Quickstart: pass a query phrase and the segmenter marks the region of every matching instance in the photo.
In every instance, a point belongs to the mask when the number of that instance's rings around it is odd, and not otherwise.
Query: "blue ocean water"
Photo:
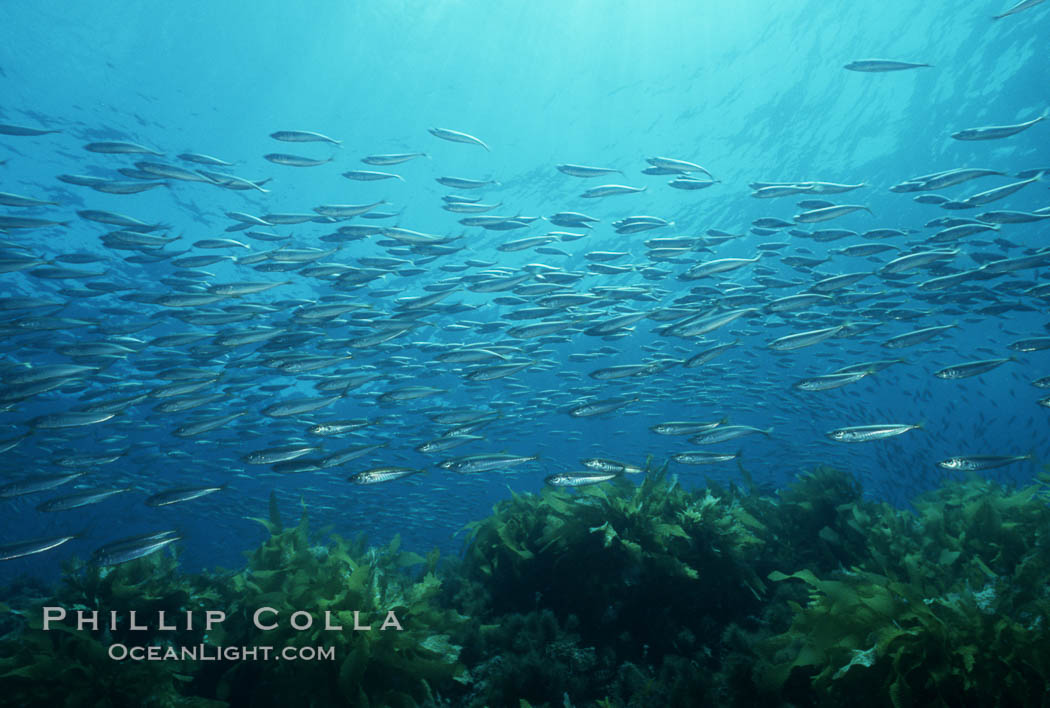
[[[813,3],[389,2],[378,3],[7,3],[0,11],[5,38],[0,54],[0,123],[61,130],[36,137],[0,135],[0,190],[59,203],[54,207],[3,210],[3,214],[69,221],[68,227],[7,230],[2,251],[52,262],[62,254],[93,253],[100,261],[70,267],[103,274],[93,278],[46,279],[27,269],[0,274],[0,295],[44,297],[64,306],[4,312],[4,376],[27,366],[80,362],[57,351],[68,344],[138,338],[100,372],[4,406],[1,439],[30,435],[3,456],[3,482],[56,471],[56,457],[124,452],[66,488],[4,500],[1,544],[84,531],[61,549],[0,564],[0,581],[22,574],[53,579],[62,560],[123,536],[178,527],[184,568],[235,566],[265,531],[244,517],[263,516],[271,490],[293,516],[301,499],[315,524],[382,542],[400,532],[407,547],[458,549],[454,533],[514,490],[537,491],[550,473],[580,469],[580,458],[600,457],[645,464],[697,446],[648,430],[661,420],[721,420],[773,430],[707,448],[735,452],[756,483],[773,490],[817,463],[845,468],[861,477],[869,496],[901,505],[944,478],[935,462],[954,455],[1036,455],[984,475],[1022,484],[1050,454],[1045,395],[1030,382],[1050,374],[1046,351],[1013,352],[1010,342],[1047,333],[1046,300],[1023,291],[1047,280],[1044,265],[932,295],[917,285],[935,275],[978,268],[981,254],[1015,258],[1047,245],[1046,223],[1012,224],[947,245],[961,250],[938,270],[916,269],[900,282],[873,275],[896,251],[868,259],[837,255],[813,268],[794,269],[780,260],[866,242],[859,234],[879,228],[908,230],[884,241],[908,252],[926,250],[930,219],[976,213],[944,210],[888,188],[918,175],[978,166],[1005,173],[939,191],[956,199],[1013,181],[1021,171],[1050,166],[1045,122],[1004,140],[964,142],[949,137],[961,129],[1028,122],[1048,109],[1046,9],[1039,7],[993,23],[999,3]],[[226,213],[307,213],[320,204],[366,204],[384,198],[397,217],[366,222],[455,237],[455,253],[432,260],[376,237],[348,242],[325,261],[357,266],[360,258],[393,256],[410,260],[348,295],[383,320],[399,312],[394,298],[428,294],[425,286],[462,277],[440,266],[478,258],[516,275],[533,262],[585,274],[571,289],[638,287],[637,299],[613,298],[564,314],[574,325],[549,339],[518,340],[504,331],[523,322],[506,319],[537,298],[471,291],[468,282],[419,317],[419,327],[381,347],[354,351],[339,342],[371,331],[340,320],[312,328],[296,323],[287,304],[232,325],[191,325],[173,316],[189,311],[142,301],[175,292],[171,262],[131,263],[99,240],[111,227],[77,217],[81,210],[106,210],[169,226],[167,252],[244,256],[250,249],[208,250],[191,246],[200,239],[237,238],[259,253],[276,246],[232,232]],[[758,304],[803,291],[821,277],[861,271],[874,273],[848,290],[873,297],[811,310],[814,318],[783,318],[760,310],[702,338],[665,337],[650,318],[607,340],[578,330],[614,315],[680,306],[707,313],[740,286]],[[580,240],[554,244],[568,255],[497,251],[505,241],[561,229],[541,220],[514,231],[489,231],[457,223],[464,215],[442,211],[442,175],[499,181],[475,193],[499,215],[542,216],[577,210],[601,220]],[[208,368],[224,377],[204,390],[227,395],[204,409],[163,415],[147,397],[97,426],[36,430],[29,421],[107,399],[149,392],[166,383],[152,376],[161,364]],[[116,171],[144,158],[196,169],[175,156],[186,151],[214,155],[235,164],[219,170],[265,182],[266,193],[181,181],[134,195],[109,194],[56,180],[61,173],[129,181]],[[353,359],[301,376],[274,370],[259,345],[212,349],[149,347],[153,338],[186,331],[203,334],[265,325],[321,333],[291,349],[292,354],[353,354]],[[248,452],[302,440],[318,442],[326,455],[348,444],[386,443],[377,453],[338,468],[284,475],[241,461]],[[332,296],[331,280],[222,262],[199,284],[289,280],[278,288],[200,309]],[[787,233],[751,234],[761,216],[790,220],[809,197],[870,208],[817,227],[853,229],[859,235],[825,244]],[[463,374],[475,368],[433,358],[453,344],[516,347],[535,365],[511,377],[468,385]],[[281,399],[315,395],[318,378],[340,372],[381,376],[314,414],[275,420],[260,411]],[[412,450],[447,430],[426,416],[458,407],[499,413],[477,441],[439,457]],[[765,288],[751,266],[699,282],[678,279],[690,265],[715,258],[752,257],[768,242],[785,243],[759,262],[793,287]],[[589,378],[595,368],[690,357],[708,346],[737,340],[737,345],[708,364],[610,381]],[[705,235],[711,229],[742,235],[670,264],[648,260],[646,238]],[[698,192],[669,188],[668,177],[640,174],[654,155],[700,163],[720,181]],[[899,357],[904,361],[838,390],[803,394],[792,383],[855,363]],[[539,458],[508,470],[461,476],[434,466],[444,457],[498,451]],[[752,199],[749,182],[864,183],[847,194]],[[831,442],[824,433],[843,426],[923,422],[923,428],[891,439],[855,445]],[[849,322],[876,326],[790,353],[767,348],[777,337]],[[38,503],[79,488],[130,488],[109,501],[69,511],[40,512]],[[742,481],[736,463],[701,467],[671,464],[684,486]],[[1030,212],[1049,205],[1046,183],[1036,183],[983,208]],[[160,489],[222,484],[227,490],[159,509],[142,502]],[[377,465],[403,465],[428,472],[386,484],[355,486],[346,477]],[[932,373],[954,363],[1012,356],[1014,360],[978,377],[947,382]],[[320,238],[342,224],[273,226],[295,248],[330,247]],[[953,322],[958,328],[900,352],[881,346],[892,335]],[[171,433],[189,420],[235,411],[245,415],[212,432],[187,439]],[[638,397],[607,415],[576,419],[566,413],[574,400]],[[869,75],[842,66],[867,57],[926,63],[933,67]],[[373,421],[352,436],[322,439],[306,432],[311,423],[354,418]],[[616,234],[610,223],[631,215],[657,215],[675,225],[639,234]],[[444,389],[432,397],[383,406],[378,396],[409,384]],[[623,250],[624,274],[593,273],[585,253]],[[91,153],[85,143],[129,140],[164,156]],[[342,141],[341,146],[273,141],[277,130],[313,130]],[[583,180],[557,172],[560,162],[612,167],[624,174]],[[366,154],[424,152],[430,156],[388,168],[363,165]],[[584,200],[582,190],[609,182],[647,188],[641,193]],[[484,140],[491,150],[434,138],[434,126],[463,131]],[[316,167],[288,167],[263,159],[270,152],[333,160]],[[390,170],[404,180],[350,181],[339,173],[363,169]],[[75,291],[94,283],[116,290],[93,297]],[[76,319],[52,328],[40,316]]]

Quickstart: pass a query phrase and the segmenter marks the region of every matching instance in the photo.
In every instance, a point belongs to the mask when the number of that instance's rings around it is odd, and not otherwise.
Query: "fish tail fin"
[[[773,433],[774,429],[772,426],[765,430],[760,430],[761,433],[767,436],[769,436]]]
[[[925,430],[927,421],[925,419],[921,420],[913,426],[916,429]]]
[[[401,176],[399,175],[395,175],[396,178],[404,183],[405,183],[405,179]]]

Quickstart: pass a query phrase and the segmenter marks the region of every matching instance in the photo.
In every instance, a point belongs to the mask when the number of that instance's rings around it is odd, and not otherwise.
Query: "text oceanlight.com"
[[[335,659],[335,647],[302,647],[286,646],[278,650],[272,646],[214,646],[203,644],[179,647],[153,645],[149,646],[128,646],[118,643],[110,646],[108,650],[109,657],[114,660],[151,661],[179,660],[184,661],[250,661],[254,660],[271,661],[279,660],[292,661],[331,661]]]

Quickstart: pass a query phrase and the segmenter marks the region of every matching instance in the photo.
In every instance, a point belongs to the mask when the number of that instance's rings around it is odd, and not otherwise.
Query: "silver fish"
[[[788,335],[774,340],[769,343],[768,348],[779,351],[788,351],[811,346],[836,336],[845,329],[848,325],[839,325],[837,326]]]
[[[310,131],[288,130],[283,131],[278,131],[270,134],[270,137],[276,140],[287,142],[325,142],[340,146],[343,141],[334,139],[319,133]]]
[[[544,481],[547,485],[555,487],[579,487],[597,484],[613,480],[621,475],[617,473],[573,472],[575,473],[558,473],[547,476]]]
[[[826,433],[827,437],[839,442],[864,442],[878,440],[902,434],[911,430],[922,428],[922,423],[916,424],[882,424],[846,427],[833,430]]]
[[[774,428],[762,429],[744,425],[721,425],[712,429],[692,436],[689,441],[694,444],[712,444],[731,440],[748,435],[757,433],[762,434],[768,437],[772,434]]]
[[[582,198],[600,198],[617,195],[636,193],[646,191],[647,187],[641,187],[641,188],[615,184],[610,184],[591,188],[578,195]]]
[[[447,141],[461,143],[477,145],[483,147],[486,151],[490,151],[489,146],[480,139],[466,133],[450,129],[440,128],[431,128],[427,130],[434,136]]]
[[[9,560],[45,552],[58,547],[76,538],[76,534],[36,539],[7,544],[0,547],[0,560]],[[0,126],[1,133],[4,126]]]
[[[182,538],[173,530],[130,537],[104,545],[93,552],[91,559],[92,563],[102,566],[112,566],[147,556],[159,551]]]
[[[724,418],[718,421],[708,422],[672,421],[657,424],[649,428],[654,432],[663,435],[694,435],[709,431],[728,422],[728,418]]]
[[[84,470],[70,473],[35,475],[18,480],[0,486],[0,498],[10,498],[53,489],[65,484],[84,475]]]
[[[233,166],[233,163],[207,155],[195,153],[182,153],[177,157],[185,161],[212,166]]]
[[[407,477],[412,475],[419,474],[422,470],[400,467],[377,467],[351,475],[347,480],[356,484],[363,485],[382,483],[388,482]]]
[[[997,468],[1016,462],[1033,459],[1033,454],[1018,456],[954,456],[938,462],[937,466],[947,470],[970,471],[978,471]]]
[[[860,72],[888,72],[927,67],[931,67],[931,64],[901,62],[897,61],[875,59],[853,61],[843,67],[848,70]]]
[[[576,177],[585,178],[600,176],[613,173],[624,174],[621,170],[610,168],[605,168],[566,163],[557,165],[556,169],[565,174]]]
[[[1029,9],[1042,3],[1045,0],[1021,0],[999,15],[993,16],[992,20],[997,20],[1017,13]]]
[[[36,509],[43,512],[61,511],[73,509],[98,503],[117,495],[131,491],[131,487],[126,488],[88,490],[48,500],[38,505]]]
[[[147,154],[163,156],[163,153],[155,151],[144,146],[135,143],[119,141],[104,141],[102,142],[94,142],[84,145],[84,149],[93,152],[111,154]]]
[[[1015,359],[1008,358],[971,361],[947,367],[934,373],[936,377],[947,380],[953,380],[971,377],[984,373]]]
[[[652,166],[682,173],[697,172],[701,172],[707,175],[711,180],[715,179],[713,175],[707,170],[698,164],[678,159],[663,157],[654,157],[645,159]]]
[[[958,140],[971,141],[981,140],[1000,139],[1015,135],[1046,119],[1047,113],[1029,121],[1017,124],[998,126],[989,126],[962,130],[952,134],[951,137]]]
[[[428,153],[419,152],[414,153],[384,154],[371,155],[361,159],[362,163],[378,166],[386,166],[400,164],[419,157],[429,157]]]
[[[722,453],[702,451],[688,451],[686,452],[676,453],[671,456],[673,460],[682,464],[693,465],[703,465],[724,462],[739,458],[742,454],[740,450],[734,453]]]
[[[271,153],[264,155],[264,159],[279,165],[301,167],[318,166],[333,161],[334,158],[320,159],[314,159],[290,154],[280,153]]]
[[[873,373],[869,370],[867,371],[862,371],[842,373],[835,373],[814,377],[802,379],[793,384],[793,388],[803,391],[812,392],[829,390],[850,384],[858,381]]]
[[[831,220],[860,210],[867,211],[870,215],[872,212],[868,207],[861,205],[838,205],[834,206],[826,207],[806,211],[796,214],[793,218],[796,223],[816,223]]]

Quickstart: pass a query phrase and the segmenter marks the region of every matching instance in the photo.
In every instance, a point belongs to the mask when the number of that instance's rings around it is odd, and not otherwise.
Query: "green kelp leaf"
[[[896,603],[890,593],[883,587],[871,585],[867,586],[866,590],[870,590],[870,594],[866,595],[859,592],[855,595],[858,601],[878,614],[884,617],[891,617],[895,615]]]
[[[643,559],[644,555],[641,546],[637,543],[620,537],[620,541],[623,546],[634,559],[639,561]]]
[[[550,509],[559,514],[564,516],[573,514],[573,504],[571,498],[556,494],[551,494],[544,497],[544,502]]]
[[[739,506],[737,506],[731,511],[734,518],[745,526],[753,530],[764,531],[766,528],[764,524],[754,517],[751,513]]]
[[[668,537],[675,536],[686,539],[690,538],[688,534],[677,524],[659,523],[654,524],[654,529],[662,536]]]
[[[916,636],[918,632],[902,629],[894,625],[886,625],[876,632],[876,645],[880,655],[886,654],[894,642],[899,638]]]
[[[254,521],[264,526],[271,535],[272,536],[276,535],[282,532],[282,529],[273,525],[271,521],[258,517],[242,517],[247,520]]]
[[[275,492],[271,491],[269,498],[269,522],[275,531],[271,531],[271,533],[279,533],[283,531],[283,525]]]
[[[400,534],[396,533],[390,542],[387,548],[387,552],[391,555],[396,554],[400,548],[401,540]]]
[[[826,662],[826,652],[816,646],[811,644],[807,644],[800,649],[799,653],[794,660],[786,668],[784,676],[785,681],[791,668],[809,666],[818,666]]]
[[[792,574],[787,575],[779,571],[774,570],[767,576],[771,581],[778,582],[788,579],[798,579],[803,581],[815,588],[820,589],[821,582],[810,570],[804,569]]]
[[[428,554],[426,559],[427,569],[427,573],[434,573],[440,558],[440,549],[435,546]]]
[[[350,573],[345,585],[346,589],[351,592],[360,593],[366,586],[370,577],[370,571],[368,567],[364,566],[359,566]]]
[[[340,694],[345,698],[349,699],[361,693],[361,681],[369,660],[369,642],[358,642],[354,648],[346,655],[339,669],[338,682]]]
[[[602,532],[603,536],[603,546],[607,548],[618,535],[617,533],[609,521],[607,521],[600,526],[591,528],[589,529],[590,533]]]
[[[452,677],[453,680],[459,684],[466,685],[473,683],[473,679],[467,668],[461,664],[456,664],[454,668],[455,672]]]
[[[939,557],[937,563],[942,566],[951,566],[961,554],[959,551],[950,551],[947,549],[942,549]]]
[[[462,647],[452,644],[450,640],[450,636],[445,634],[435,634],[427,637],[419,644],[420,648],[439,656],[449,663],[454,663],[458,658]]]
[[[852,656],[848,664],[839,669],[832,675],[831,679],[838,679],[845,675],[853,666],[869,667],[873,666],[876,660],[875,646],[870,649],[866,650],[853,649]]]
[[[695,580],[699,579],[699,572],[695,569],[687,564],[675,558],[675,565],[682,574],[691,579]]]
[[[427,563],[427,559],[416,553],[409,551],[400,554],[397,560],[397,566],[402,568],[419,564]]]
[[[257,586],[270,580],[276,578],[280,579],[285,575],[285,571],[281,570],[251,570],[250,575],[251,581]]]
[[[434,572],[428,572],[412,587],[417,595],[427,595],[439,591],[442,583],[441,578]]]
[[[499,537],[503,542],[506,547],[524,560],[529,560],[533,558],[533,553],[527,549],[523,548],[518,544],[517,540],[511,537],[507,526],[501,523],[497,522],[497,533]]]
[[[996,573],[995,573],[984,563],[980,557],[976,555],[972,557],[972,562],[984,573],[990,578],[993,579],[997,577]]]
[[[892,703],[894,708],[912,708],[913,704],[911,691],[907,684],[901,676],[898,676],[896,680],[890,685],[889,692]]]

